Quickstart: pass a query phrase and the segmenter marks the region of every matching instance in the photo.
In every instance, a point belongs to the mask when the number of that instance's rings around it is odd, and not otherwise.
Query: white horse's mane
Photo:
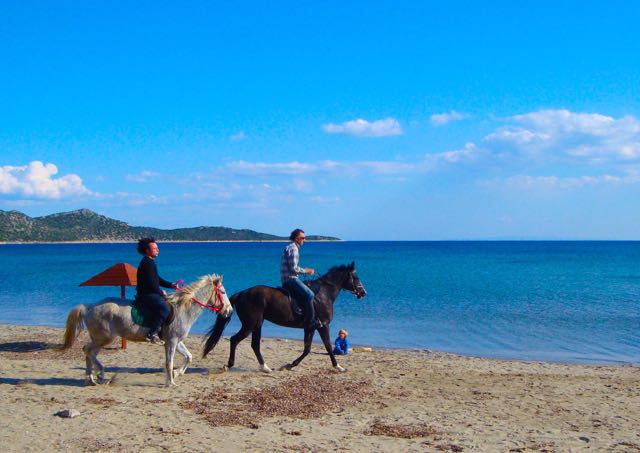
[[[167,299],[171,303],[177,306],[187,305],[192,303],[192,299],[197,292],[208,286],[212,288],[222,281],[222,276],[215,274],[205,275],[200,277],[195,281],[187,286],[169,295]],[[206,303],[206,300],[201,302]]]

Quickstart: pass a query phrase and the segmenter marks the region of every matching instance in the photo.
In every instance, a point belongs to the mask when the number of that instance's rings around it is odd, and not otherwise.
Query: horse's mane
[[[342,273],[350,270],[350,266],[348,265],[337,265],[332,267],[326,272],[326,273],[315,279],[309,280],[307,281],[310,283],[317,283],[322,279],[331,275],[338,272]]]
[[[331,274],[331,273],[340,271],[341,272],[351,269],[349,265],[338,265],[336,266],[331,267],[325,275]]]
[[[222,276],[215,274],[201,276],[197,280],[178,291],[176,291],[168,296],[168,301],[173,304],[179,307],[182,306],[187,306],[192,303],[192,298],[195,294],[197,292],[208,285],[214,286],[222,282]]]

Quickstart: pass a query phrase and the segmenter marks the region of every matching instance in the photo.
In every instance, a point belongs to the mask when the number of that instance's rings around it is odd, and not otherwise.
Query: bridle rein
[[[212,285],[214,289],[213,294],[213,304],[205,303],[202,302],[192,295],[191,297],[191,301],[204,308],[213,312],[219,312],[225,306],[224,301],[222,295],[222,291],[224,288],[221,283],[213,284],[213,278],[212,281]],[[183,289],[178,287],[177,291],[181,291]],[[181,279],[177,283],[184,283]],[[208,299],[211,300],[211,298]]]
[[[351,284],[351,289],[344,288],[338,284],[335,283],[329,280],[324,276],[318,278],[318,280],[336,288],[339,290],[344,289],[348,291],[358,297],[358,291],[365,288],[360,284],[356,285],[354,278],[353,272],[349,271],[349,280]]]

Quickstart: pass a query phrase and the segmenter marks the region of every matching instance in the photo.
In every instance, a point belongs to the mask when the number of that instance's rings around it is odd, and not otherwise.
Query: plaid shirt
[[[295,278],[300,274],[304,273],[303,268],[299,267],[299,247],[296,243],[292,241],[285,248],[283,252],[280,269],[281,281],[283,285],[288,279]]]

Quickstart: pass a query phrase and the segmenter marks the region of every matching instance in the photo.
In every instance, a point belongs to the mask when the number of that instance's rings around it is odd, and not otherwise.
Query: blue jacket
[[[339,336],[335,341],[335,347],[333,353],[339,355],[344,355],[348,354],[350,347],[350,345],[348,337],[342,340]]]

